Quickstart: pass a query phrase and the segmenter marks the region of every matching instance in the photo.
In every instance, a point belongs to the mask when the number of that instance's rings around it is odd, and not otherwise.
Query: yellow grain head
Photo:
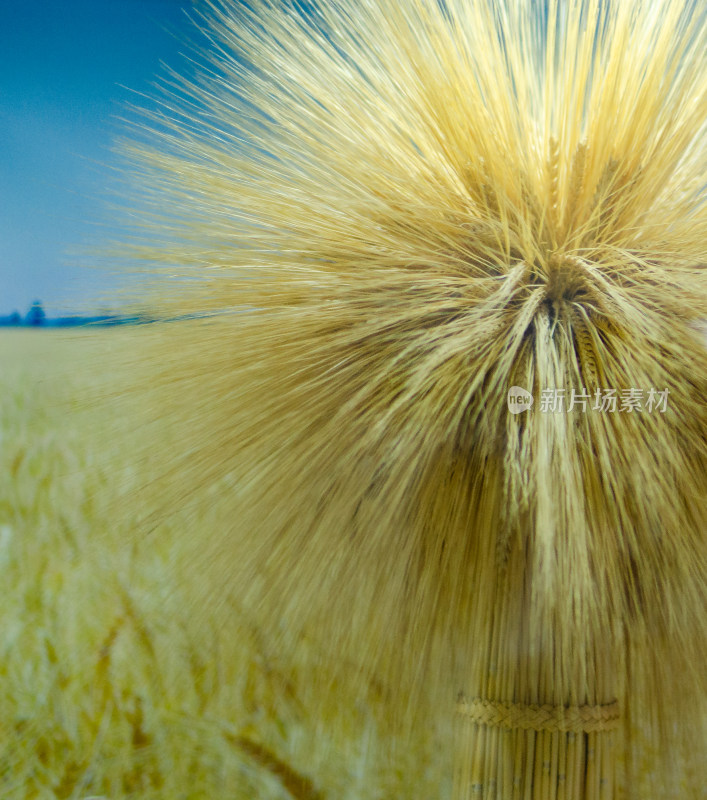
[[[705,691],[705,534],[707,349],[697,324],[705,318],[707,35],[704,11],[693,1],[347,0],[233,3],[221,0],[205,14],[209,46],[197,75],[175,81],[164,95],[164,109],[124,148],[136,167],[136,241],[128,250],[146,274],[137,287],[157,313],[182,320],[153,327],[132,367],[149,375],[148,398],[156,414],[169,416],[179,434],[165,450],[160,507],[192,505],[193,571],[202,576],[204,602],[218,608],[232,594],[285,649],[306,640],[319,655],[312,673],[326,715],[338,693],[379,686],[379,699],[392,719],[414,725],[458,724],[456,796],[559,798],[693,797],[705,784]],[[530,410],[510,414],[508,392],[515,385],[535,397]],[[212,514],[208,530],[200,526],[199,503]]]

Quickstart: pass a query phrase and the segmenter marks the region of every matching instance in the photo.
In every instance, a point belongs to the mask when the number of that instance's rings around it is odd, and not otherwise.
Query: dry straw
[[[125,148],[137,167],[137,239],[131,251],[152,278],[139,288],[162,314],[189,319],[162,327],[135,361],[148,367],[152,408],[180,425],[179,445],[165,451],[166,475],[159,487],[163,509],[213,490],[226,503],[220,524],[198,538],[190,569],[203,571],[204,600],[213,607],[233,591],[285,649],[307,635],[322,655],[311,676],[320,686],[322,719],[334,719],[338,687],[378,685],[381,702],[395,724],[457,724],[455,798],[588,799],[705,797],[706,597],[707,349],[696,323],[707,316],[705,166],[707,34],[704,9],[693,0],[547,0],[348,0],[223,2],[206,13],[207,63],[193,79],[175,79],[164,95],[164,107]],[[595,393],[642,391],[643,410],[594,411]],[[589,393],[588,407],[553,413],[540,407],[545,389]],[[506,393],[515,384],[535,395],[533,409],[510,415]],[[644,406],[650,389],[669,392],[665,411]]]

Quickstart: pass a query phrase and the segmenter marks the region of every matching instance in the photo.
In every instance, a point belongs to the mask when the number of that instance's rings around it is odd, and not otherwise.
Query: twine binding
[[[539,705],[516,703],[502,703],[479,698],[468,700],[461,696],[457,703],[457,713],[469,719],[475,724],[498,728],[558,732],[588,733],[609,731],[618,728],[620,719],[618,702],[600,705],[568,706]]]

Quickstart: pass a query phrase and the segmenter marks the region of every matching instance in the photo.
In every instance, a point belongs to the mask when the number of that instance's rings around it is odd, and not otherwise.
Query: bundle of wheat
[[[221,522],[193,555],[211,607],[232,590],[286,646],[306,634],[322,652],[320,695],[329,712],[341,681],[365,683],[375,675],[392,718],[410,724],[456,718],[456,797],[529,798],[697,797],[707,782],[704,764],[706,674],[705,599],[707,349],[696,324],[707,315],[705,166],[707,31],[704,13],[693,0],[577,0],[517,3],[510,0],[287,0],[219,1],[208,12],[209,68],[174,83],[148,134],[124,146],[137,167],[141,229],[131,252],[154,278],[153,304],[182,323],[163,326],[136,362],[149,364],[150,402],[182,427],[161,492],[164,508],[210,490],[228,498]]]

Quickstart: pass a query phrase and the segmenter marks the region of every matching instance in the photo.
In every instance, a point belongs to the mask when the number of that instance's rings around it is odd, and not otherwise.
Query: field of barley
[[[306,700],[325,676],[316,667],[316,653],[304,646],[299,657],[285,661],[251,618],[234,606],[231,625],[209,623],[209,609],[195,608],[194,580],[178,556],[184,525],[192,538],[209,536],[208,503],[198,524],[175,513],[164,522],[150,528],[138,493],[163,466],[160,443],[179,432],[151,430],[152,449],[137,446],[145,434],[112,366],[140,345],[146,330],[6,331],[0,334],[0,670],[0,797],[12,800],[87,798],[160,800],[286,798],[441,798],[449,795],[447,758],[425,731],[412,749],[387,735],[374,703],[343,697],[331,720],[311,719]]]

